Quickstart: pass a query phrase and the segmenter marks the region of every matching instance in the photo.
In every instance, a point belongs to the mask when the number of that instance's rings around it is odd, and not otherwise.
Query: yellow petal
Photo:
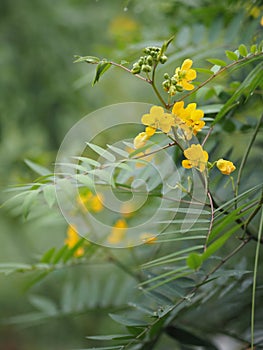
[[[162,107],[158,106],[153,106],[152,108],[151,106],[150,113],[150,114],[154,116],[155,117],[161,117],[164,113],[164,111]]]
[[[156,124],[156,120],[154,116],[150,114],[146,114],[142,116],[141,121],[144,125],[148,125],[151,126]]]
[[[146,133],[149,137],[154,135],[156,131],[156,128],[154,128],[149,126],[147,127],[146,127],[145,131]]]
[[[181,85],[185,90],[189,91],[194,89],[194,85],[189,83],[187,82],[189,81],[184,80],[181,82]]]
[[[176,102],[173,107],[172,112],[173,114],[178,115],[179,115],[182,110],[184,107],[184,101],[179,101],[181,102]]]
[[[183,160],[182,162],[182,166],[187,169],[193,168],[192,167],[192,163],[188,160]]]
[[[203,119],[204,113],[202,110],[196,110],[192,112],[191,115],[191,119],[194,120],[200,120],[202,117]]]
[[[189,69],[186,74],[185,77],[188,81],[192,81],[192,80],[196,79],[196,77],[197,75],[195,70],[193,69]]]
[[[181,67],[181,70],[189,70],[191,67],[193,63],[194,62],[190,59],[186,59],[186,61],[185,59]]]
[[[133,144],[134,142],[134,147],[137,149],[142,147],[146,144],[146,140],[147,141],[149,137],[146,132],[141,132],[143,133],[139,133],[135,138]]]

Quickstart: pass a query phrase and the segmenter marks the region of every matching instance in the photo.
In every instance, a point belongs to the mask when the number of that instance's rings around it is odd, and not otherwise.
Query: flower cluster
[[[145,56],[141,56],[138,61],[133,64],[133,69],[132,67],[131,72],[134,74],[138,74],[142,71],[143,72],[148,73],[152,71],[152,67],[158,62],[162,63],[163,65],[167,60],[167,56],[165,56],[162,52],[161,48],[157,47],[148,47],[144,49]]]
[[[101,193],[94,194],[89,190],[79,194],[77,198],[77,202],[83,210],[87,210],[92,212],[97,213],[103,210],[103,197]]]
[[[227,160],[221,159],[220,159],[212,164],[208,162],[208,154],[203,148],[200,144],[192,144],[190,147],[184,150],[184,155],[187,159],[182,161],[182,166],[187,169],[194,168],[198,169],[200,172],[204,172],[207,168],[211,169],[216,165],[219,170],[220,170],[222,174],[226,175],[230,175],[236,168],[232,162]]]
[[[202,146],[199,144],[194,144],[189,148],[185,150],[184,151],[184,156],[188,159],[182,161],[182,166],[187,169],[194,168],[192,167],[197,168],[200,172],[204,172],[207,166],[208,158],[208,154],[207,152],[203,150]]]
[[[196,109],[196,103],[192,103],[188,104],[186,108],[184,108],[184,103],[185,102],[181,101],[175,103],[172,109],[172,113],[177,117],[178,117],[181,122],[178,123],[180,127],[186,131],[186,133],[187,139],[191,139],[192,133],[195,135],[205,126],[205,122],[202,119],[204,115],[203,111],[199,109]],[[185,128],[184,126],[185,124],[188,128]],[[190,130],[191,131],[189,134],[189,128]]]
[[[171,78],[168,73],[165,73],[164,76],[165,79],[162,84],[164,90],[171,96],[175,95],[177,91],[178,92],[182,92],[184,90],[185,90],[189,91],[194,89],[194,85],[190,82],[196,78],[196,71],[193,69],[191,69],[193,62],[191,59],[185,59],[181,67],[177,67],[173,76]]]
[[[72,248],[78,243],[80,239],[78,235],[76,227],[73,225],[69,225],[67,231],[67,237],[64,242],[69,247],[67,248]],[[81,246],[77,248],[78,249],[74,252],[74,256],[76,257],[80,257],[84,255],[84,248]]]

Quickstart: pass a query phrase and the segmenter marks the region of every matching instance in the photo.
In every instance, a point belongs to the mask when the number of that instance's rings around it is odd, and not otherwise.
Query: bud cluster
[[[178,80],[175,74],[171,78],[168,73],[165,73],[164,75],[164,79],[165,79],[162,84],[163,87],[165,91],[169,93],[172,96],[176,94],[176,92],[181,92],[183,91],[183,87],[180,85],[176,85],[178,84]]]
[[[148,47],[143,50],[143,51],[146,55],[145,56],[141,56],[138,61],[133,64],[133,69],[132,67],[131,72],[134,74],[139,74],[141,71],[147,73],[151,72],[154,65],[159,62],[163,64],[167,61],[167,56],[166,56],[161,52],[161,48],[157,47]]]

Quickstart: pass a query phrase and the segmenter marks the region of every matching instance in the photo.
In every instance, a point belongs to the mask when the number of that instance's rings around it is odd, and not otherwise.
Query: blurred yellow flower
[[[139,24],[135,20],[130,17],[126,15],[125,15],[114,17],[109,26],[109,32],[112,37],[116,40],[120,42],[131,42],[137,38],[138,38],[140,30]]]
[[[73,225],[69,225],[67,231],[67,237],[64,242],[68,247],[68,248],[72,248],[77,244],[80,239],[77,232],[76,227]],[[84,249],[83,247],[79,247],[74,253],[75,258],[76,257],[79,257],[84,255]]]
[[[181,67],[178,67],[176,68],[174,77],[177,81],[177,85],[182,87],[185,90],[190,90],[194,89],[194,85],[190,83],[190,82],[196,78],[196,71],[193,69],[191,69],[193,62],[191,59],[185,59]]]
[[[123,239],[127,230],[128,226],[126,220],[125,220],[121,218],[117,220],[111,230],[111,232],[107,239],[109,243],[114,244],[120,243]]]
[[[156,237],[149,233],[143,233],[140,235],[140,239],[145,243],[148,244],[152,244],[156,243],[157,239]]]
[[[174,119],[172,115],[168,113],[165,113],[163,108],[159,106],[154,106],[150,109],[150,113],[148,114],[143,115],[141,120],[143,124],[151,127],[155,129],[159,129],[163,131],[164,133],[168,133],[170,131],[171,127],[175,125]]]
[[[140,133],[135,137],[134,142],[134,148],[138,149],[139,148],[143,147],[146,143],[147,140],[152,136],[153,136],[156,130],[155,128],[149,126],[147,127],[146,127],[145,131]]]
[[[236,168],[232,162],[227,160],[221,159],[219,159],[216,163],[217,168],[221,171],[222,174],[226,175],[230,175]]]
[[[189,148],[184,151],[184,156],[188,159],[182,161],[182,166],[187,169],[194,167],[200,170],[200,172],[203,172],[206,168],[207,163],[208,159],[208,154],[207,152],[203,150],[202,146],[194,144]]]
[[[101,193],[98,193],[94,195],[91,191],[88,191],[84,193],[80,193],[77,199],[77,202],[81,205],[83,209],[98,213],[99,211],[103,210],[103,197]]]

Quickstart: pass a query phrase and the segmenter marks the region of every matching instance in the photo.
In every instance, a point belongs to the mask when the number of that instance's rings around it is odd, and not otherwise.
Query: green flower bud
[[[173,86],[170,86],[169,93],[171,96],[175,95],[177,90],[175,86],[171,85]]]
[[[174,85],[178,84],[177,83],[177,79],[173,76],[171,79],[171,83]]]
[[[135,74],[139,74],[141,71],[141,66],[136,62],[133,66],[133,68],[131,70],[132,73]]]
[[[138,59],[138,64],[141,66],[144,62],[144,57],[141,56],[139,60]]]
[[[165,90],[168,91],[171,85],[170,82],[170,80],[166,80],[162,82],[162,85]]]
[[[144,48],[143,52],[146,54],[150,54],[150,48],[148,47],[146,48]]]
[[[151,66],[153,62],[153,60],[152,56],[148,55],[150,56],[147,56],[146,60],[149,65]]]
[[[165,79],[169,79],[170,78],[168,73],[165,73],[164,76]]]
[[[142,68],[141,68],[143,72],[147,72],[145,73],[150,72],[151,72],[151,67],[148,65],[144,65],[146,64],[142,65]]]
[[[167,61],[168,57],[167,59],[167,56],[163,55],[160,57],[160,63],[163,64]]]
[[[176,85],[175,87],[178,92],[182,92],[183,91],[183,87],[179,85]]]

